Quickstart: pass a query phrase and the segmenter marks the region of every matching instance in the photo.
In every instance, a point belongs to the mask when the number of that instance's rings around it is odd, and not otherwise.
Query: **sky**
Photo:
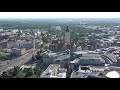
[[[0,18],[120,18],[120,12],[0,12]]]

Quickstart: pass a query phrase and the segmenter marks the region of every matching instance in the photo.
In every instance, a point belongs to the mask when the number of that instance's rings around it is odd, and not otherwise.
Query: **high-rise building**
[[[66,26],[65,35],[65,43],[70,43],[70,32],[68,26]]]

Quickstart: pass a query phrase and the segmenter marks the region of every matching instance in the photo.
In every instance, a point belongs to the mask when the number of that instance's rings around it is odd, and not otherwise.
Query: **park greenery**
[[[31,68],[24,68],[26,69],[22,70],[23,69],[18,66],[15,66],[14,68],[9,70],[2,73],[0,77],[5,78],[36,78],[40,77],[40,76],[42,72],[41,71],[38,67],[33,68],[29,67]]]
[[[43,59],[42,51],[41,50],[36,52],[38,53],[36,55],[32,55],[32,61],[34,62],[38,62],[42,63]]]
[[[39,29],[44,28],[49,28],[53,25],[56,25],[54,26],[58,25],[62,27],[64,30],[64,27],[68,24],[73,27],[74,25],[79,24],[80,24],[80,23],[82,19],[80,18],[72,19],[74,18],[69,19],[71,18],[65,19],[67,18],[59,19],[60,18],[56,19],[57,18],[53,19],[42,19],[38,18],[34,19],[21,19],[17,18],[19,19],[4,19],[0,20],[0,27],[3,27],[5,29],[11,28],[12,29],[32,29],[41,28]],[[109,27],[117,25],[119,25],[120,23],[119,19],[84,19],[84,25],[92,25]]]
[[[10,55],[11,51],[7,49],[1,49],[0,52],[0,59],[3,60],[7,60],[11,58],[11,53]]]

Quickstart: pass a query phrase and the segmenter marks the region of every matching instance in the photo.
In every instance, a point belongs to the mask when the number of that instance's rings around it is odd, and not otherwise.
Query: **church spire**
[[[66,32],[69,32],[69,26],[67,24],[66,28]]]
[[[70,43],[70,34],[69,29],[67,24],[65,32],[65,43]]]

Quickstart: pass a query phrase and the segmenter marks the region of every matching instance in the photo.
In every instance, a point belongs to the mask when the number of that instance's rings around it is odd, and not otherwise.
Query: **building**
[[[88,57],[80,57],[79,63],[81,64],[79,65],[84,65],[88,66],[86,65],[99,66],[104,66],[105,65],[105,61],[101,58],[96,58],[90,57],[92,58]]]
[[[79,66],[77,65],[89,66],[87,65],[96,66],[104,66],[105,64],[105,60],[102,58],[97,54],[87,53],[89,54],[84,54],[78,58],[76,58],[72,61],[70,61],[70,62],[72,69],[76,69],[77,71],[77,68],[75,68]]]
[[[92,67],[94,66],[90,67],[92,66],[82,66],[80,65],[77,71],[73,71],[71,74],[70,78],[98,78],[101,72],[102,74],[104,72],[104,68]]]
[[[16,56],[20,56],[25,54],[26,53],[26,49],[25,48],[15,47],[17,48],[12,48],[12,50],[11,54]]]
[[[53,37],[51,38],[51,42],[49,46],[49,49],[53,51],[58,51],[65,50],[69,49],[73,52],[77,50],[75,43],[75,41],[71,39],[70,38],[70,32],[68,26],[67,26],[65,31],[64,36],[63,38],[59,38]]]
[[[115,32],[114,31],[110,31],[109,30],[108,35],[115,35]]]
[[[60,64],[60,67],[65,68],[67,68],[68,64],[68,63],[70,60],[70,55],[62,55],[58,57],[54,60],[55,65],[56,64]]]
[[[57,57],[58,57],[57,53],[51,52],[53,51],[48,51],[48,53],[47,51],[45,55],[43,55],[43,63],[52,64]]]
[[[65,43],[70,43],[70,32],[68,26],[66,26],[65,35],[64,39],[65,37]]]
[[[41,75],[40,77],[43,78],[66,78],[66,74],[67,70],[68,69],[62,68],[61,69],[59,64],[50,64],[47,68]]]
[[[49,29],[54,30],[61,30],[61,26],[51,26],[51,28]]]
[[[16,46],[15,46],[11,48],[12,50],[11,54],[14,55],[19,56],[24,55],[24,54],[29,52],[30,51],[35,49],[35,38],[33,37],[32,36],[30,40],[27,39],[23,40],[18,40],[14,42],[16,42]],[[10,48],[10,43],[9,46]]]
[[[7,48],[11,49],[12,48],[17,46],[16,40],[14,39],[10,39],[12,40],[8,40],[8,44]]]
[[[2,40],[0,43],[0,49],[3,49],[8,47],[8,42],[7,44],[8,40]]]

